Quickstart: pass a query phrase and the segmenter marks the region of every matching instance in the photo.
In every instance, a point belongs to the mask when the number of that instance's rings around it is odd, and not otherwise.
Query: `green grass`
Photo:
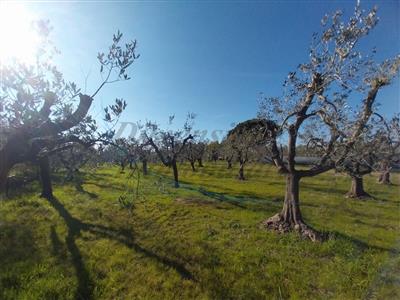
[[[129,173],[121,174],[117,168],[105,167],[85,175],[84,191],[78,192],[73,185],[55,185],[55,200],[49,201],[38,197],[38,187],[34,184],[17,193],[9,200],[0,203],[0,299],[272,299],[361,299],[399,299],[400,246],[399,234],[399,175],[392,176],[397,185],[381,186],[376,183],[376,176],[366,176],[365,181],[366,190],[377,198],[363,201],[344,198],[350,182],[347,177],[330,173],[303,180],[301,184],[301,206],[306,222],[331,237],[323,243],[314,243],[299,238],[295,233],[283,235],[259,229],[259,222],[281,210],[285,180],[269,166],[254,165],[246,167],[248,181],[242,182],[235,180],[236,169],[226,171],[225,164],[209,163],[194,174],[188,165],[180,165],[181,189],[172,188],[170,170],[161,166],[150,166],[151,174],[142,180],[141,195],[132,211],[122,208],[118,201],[120,194],[130,199],[133,192],[132,182],[127,179]]]

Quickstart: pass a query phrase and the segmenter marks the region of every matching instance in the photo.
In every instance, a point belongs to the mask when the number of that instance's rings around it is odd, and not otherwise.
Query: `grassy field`
[[[180,165],[181,189],[172,188],[169,169],[159,166],[150,166],[150,175],[141,181],[140,197],[134,199],[134,180],[128,178],[129,171],[122,175],[117,168],[108,167],[85,173],[83,190],[78,191],[73,184],[55,184],[55,199],[50,201],[39,198],[37,185],[32,184],[14,194],[11,199],[0,203],[0,299],[288,299],[391,299],[400,298],[399,175],[393,175],[394,186],[378,186],[375,176],[366,176],[365,190],[377,198],[362,201],[344,198],[351,182],[347,177],[331,173],[303,180],[301,191],[302,212],[307,223],[330,236],[326,242],[316,243],[301,239],[295,234],[281,235],[260,229],[259,222],[281,210],[284,188],[284,179],[268,166],[255,165],[247,168],[247,181],[241,183],[235,179],[236,169],[226,171],[225,164],[208,164],[193,174],[188,165]],[[128,202],[133,199],[135,208],[131,210],[122,207],[119,199],[121,195]]]

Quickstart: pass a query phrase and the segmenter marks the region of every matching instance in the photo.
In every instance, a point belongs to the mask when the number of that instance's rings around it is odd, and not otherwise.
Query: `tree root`
[[[379,184],[386,185],[392,185],[392,182],[390,181],[382,181],[380,182],[379,183]]]
[[[306,224],[302,221],[294,222],[285,221],[279,213],[267,219],[262,222],[260,227],[269,230],[277,231],[279,233],[287,233],[293,231],[299,233],[302,238],[309,239],[314,242],[323,241],[323,235]]]
[[[362,200],[363,199],[375,198],[373,197],[369,194],[366,192],[365,192],[358,194],[358,195],[351,192],[347,192],[345,196],[347,198],[358,199]]]
[[[390,180],[390,173],[386,171],[380,174],[378,179],[378,183],[385,185],[390,185],[392,184]]]
[[[392,185],[392,182],[388,179],[383,179],[379,178],[378,183],[384,185]]]

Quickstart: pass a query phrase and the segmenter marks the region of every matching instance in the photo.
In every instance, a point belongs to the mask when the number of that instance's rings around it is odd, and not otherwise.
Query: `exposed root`
[[[379,184],[388,185],[392,185],[392,182],[388,179],[384,179],[386,180],[382,179],[379,179],[378,182]]]
[[[54,197],[53,194],[43,193],[43,192],[38,196],[41,198],[48,199],[52,199]]]
[[[382,181],[380,182],[379,183],[379,184],[386,185],[392,185],[392,182],[390,181]]]
[[[346,198],[359,199],[359,200],[373,198],[371,195],[366,192],[360,193],[361,194],[356,194],[352,192],[348,192],[345,196]]]
[[[380,174],[378,179],[378,183],[385,185],[390,185],[392,184],[390,180],[390,173],[388,172],[384,172]]]
[[[293,231],[298,232],[302,238],[309,239],[314,242],[320,241],[324,240],[322,234],[307,225],[302,221],[296,222],[298,223],[286,221],[282,218],[279,213],[267,219],[261,223],[261,227],[270,230],[276,231],[279,233],[287,233]]]

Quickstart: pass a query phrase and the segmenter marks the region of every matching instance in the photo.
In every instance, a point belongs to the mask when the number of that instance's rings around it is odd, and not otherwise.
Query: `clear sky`
[[[41,18],[49,19],[54,28],[53,39],[62,53],[58,61],[67,79],[72,80],[84,88],[85,77],[89,76],[87,90],[92,93],[99,79],[99,67],[96,59],[97,53],[109,45],[113,34],[119,28],[127,39],[137,38],[140,58],[130,71],[132,80],[111,85],[101,92],[93,109],[94,114],[117,97],[122,97],[129,103],[121,121],[154,120],[165,125],[170,114],[175,114],[179,122],[189,111],[197,114],[196,127],[208,130],[229,129],[232,123],[242,121],[255,116],[257,111],[257,98],[260,91],[268,95],[280,95],[282,83],[289,71],[294,70],[299,63],[306,62],[308,57],[308,47],[312,33],[320,29],[320,21],[324,14],[340,9],[349,15],[353,10],[355,1],[201,1],[129,1],[55,2],[35,2],[26,4],[29,9]],[[362,1],[362,7],[369,8],[377,3],[379,10],[380,22],[374,31],[361,46],[367,48],[377,46],[378,58],[392,57],[400,52],[400,1]],[[383,112],[388,115],[399,110],[399,81],[379,94]]]

